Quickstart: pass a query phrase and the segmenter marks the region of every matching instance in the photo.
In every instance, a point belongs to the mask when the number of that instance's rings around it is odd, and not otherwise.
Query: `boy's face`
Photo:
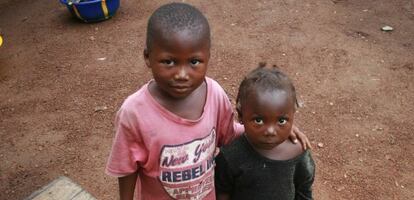
[[[272,91],[261,91],[253,92],[243,104],[241,110],[242,115],[241,120],[245,128],[246,136],[251,144],[258,149],[268,150],[272,149],[286,140],[290,134],[294,118],[295,107],[291,96],[284,91],[278,90]]]
[[[191,34],[185,31],[166,36],[155,37],[150,48],[143,51],[146,64],[152,71],[153,76],[156,82],[157,90],[168,97],[176,99],[181,99],[188,96],[202,84],[205,78],[208,63],[210,55],[210,44],[208,38],[198,38]]]

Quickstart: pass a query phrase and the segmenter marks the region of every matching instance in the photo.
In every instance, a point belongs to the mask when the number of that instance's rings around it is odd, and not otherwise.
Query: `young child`
[[[276,68],[268,69],[261,65],[245,77],[240,86],[238,95],[236,108],[241,122],[245,128],[245,133],[227,146],[223,147],[216,159],[216,185],[217,199],[222,200],[226,199],[249,200],[267,200],[272,199],[289,200],[312,199],[312,192],[311,188],[314,180],[314,172],[315,166],[309,151],[304,151],[300,145],[291,143],[287,140],[293,124],[297,101],[294,87],[288,77]]]
[[[160,7],[153,13],[148,22],[146,41],[146,47],[144,51],[145,64],[152,70],[153,79],[143,86],[136,92],[127,98],[119,110],[115,122],[116,134],[107,166],[106,172],[118,178],[121,199],[156,199],[215,199],[214,184],[214,152],[216,147],[228,143],[243,131],[243,127],[234,122],[232,108],[227,96],[218,83],[205,76],[210,56],[210,29],[207,20],[200,11],[190,5],[179,3],[172,3]],[[304,145],[309,145],[306,137],[301,132],[297,132],[297,136]]]

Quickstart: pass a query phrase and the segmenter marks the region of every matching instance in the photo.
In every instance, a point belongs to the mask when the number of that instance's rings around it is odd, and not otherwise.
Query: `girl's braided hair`
[[[291,98],[294,102],[296,107],[298,107],[298,101],[297,101],[295,88],[291,80],[275,65],[271,67],[266,67],[266,63],[260,62],[258,67],[249,73],[243,80],[240,85],[236,101],[236,109],[238,113],[240,120],[242,115],[241,111],[241,107],[253,92],[261,92],[279,90],[285,91],[293,97]]]

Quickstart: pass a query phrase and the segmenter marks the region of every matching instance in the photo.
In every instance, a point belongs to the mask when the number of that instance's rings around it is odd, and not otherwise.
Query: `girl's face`
[[[241,106],[241,120],[244,125],[247,139],[255,148],[259,149],[268,150],[272,149],[286,140],[290,134],[294,118],[295,106],[294,101],[291,96],[286,91],[280,90],[275,90],[271,91],[252,91],[247,100]]]
[[[144,56],[146,64],[151,70],[156,83],[157,90],[167,98],[180,99],[187,97],[201,85],[205,79],[210,53],[210,44],[208,38],[203,38],[195,37],[194,34],[188,33],[185,30],[165,37],[160,36],[155,39],[150,50],[144,50]]]

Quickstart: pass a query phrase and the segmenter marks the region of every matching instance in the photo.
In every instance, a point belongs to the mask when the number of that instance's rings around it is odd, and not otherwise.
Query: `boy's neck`
[[[205,81],[195,90],[189,95],[183,98],[174,98],[169,95],[161,90],[157,85],[156,81],[151,81],[148,86],[149,92],[154,99],[163,107],[169,111],[182,118],[192,120],[197,120],[202,116],[204,108],[207,98],[207,85]]]

